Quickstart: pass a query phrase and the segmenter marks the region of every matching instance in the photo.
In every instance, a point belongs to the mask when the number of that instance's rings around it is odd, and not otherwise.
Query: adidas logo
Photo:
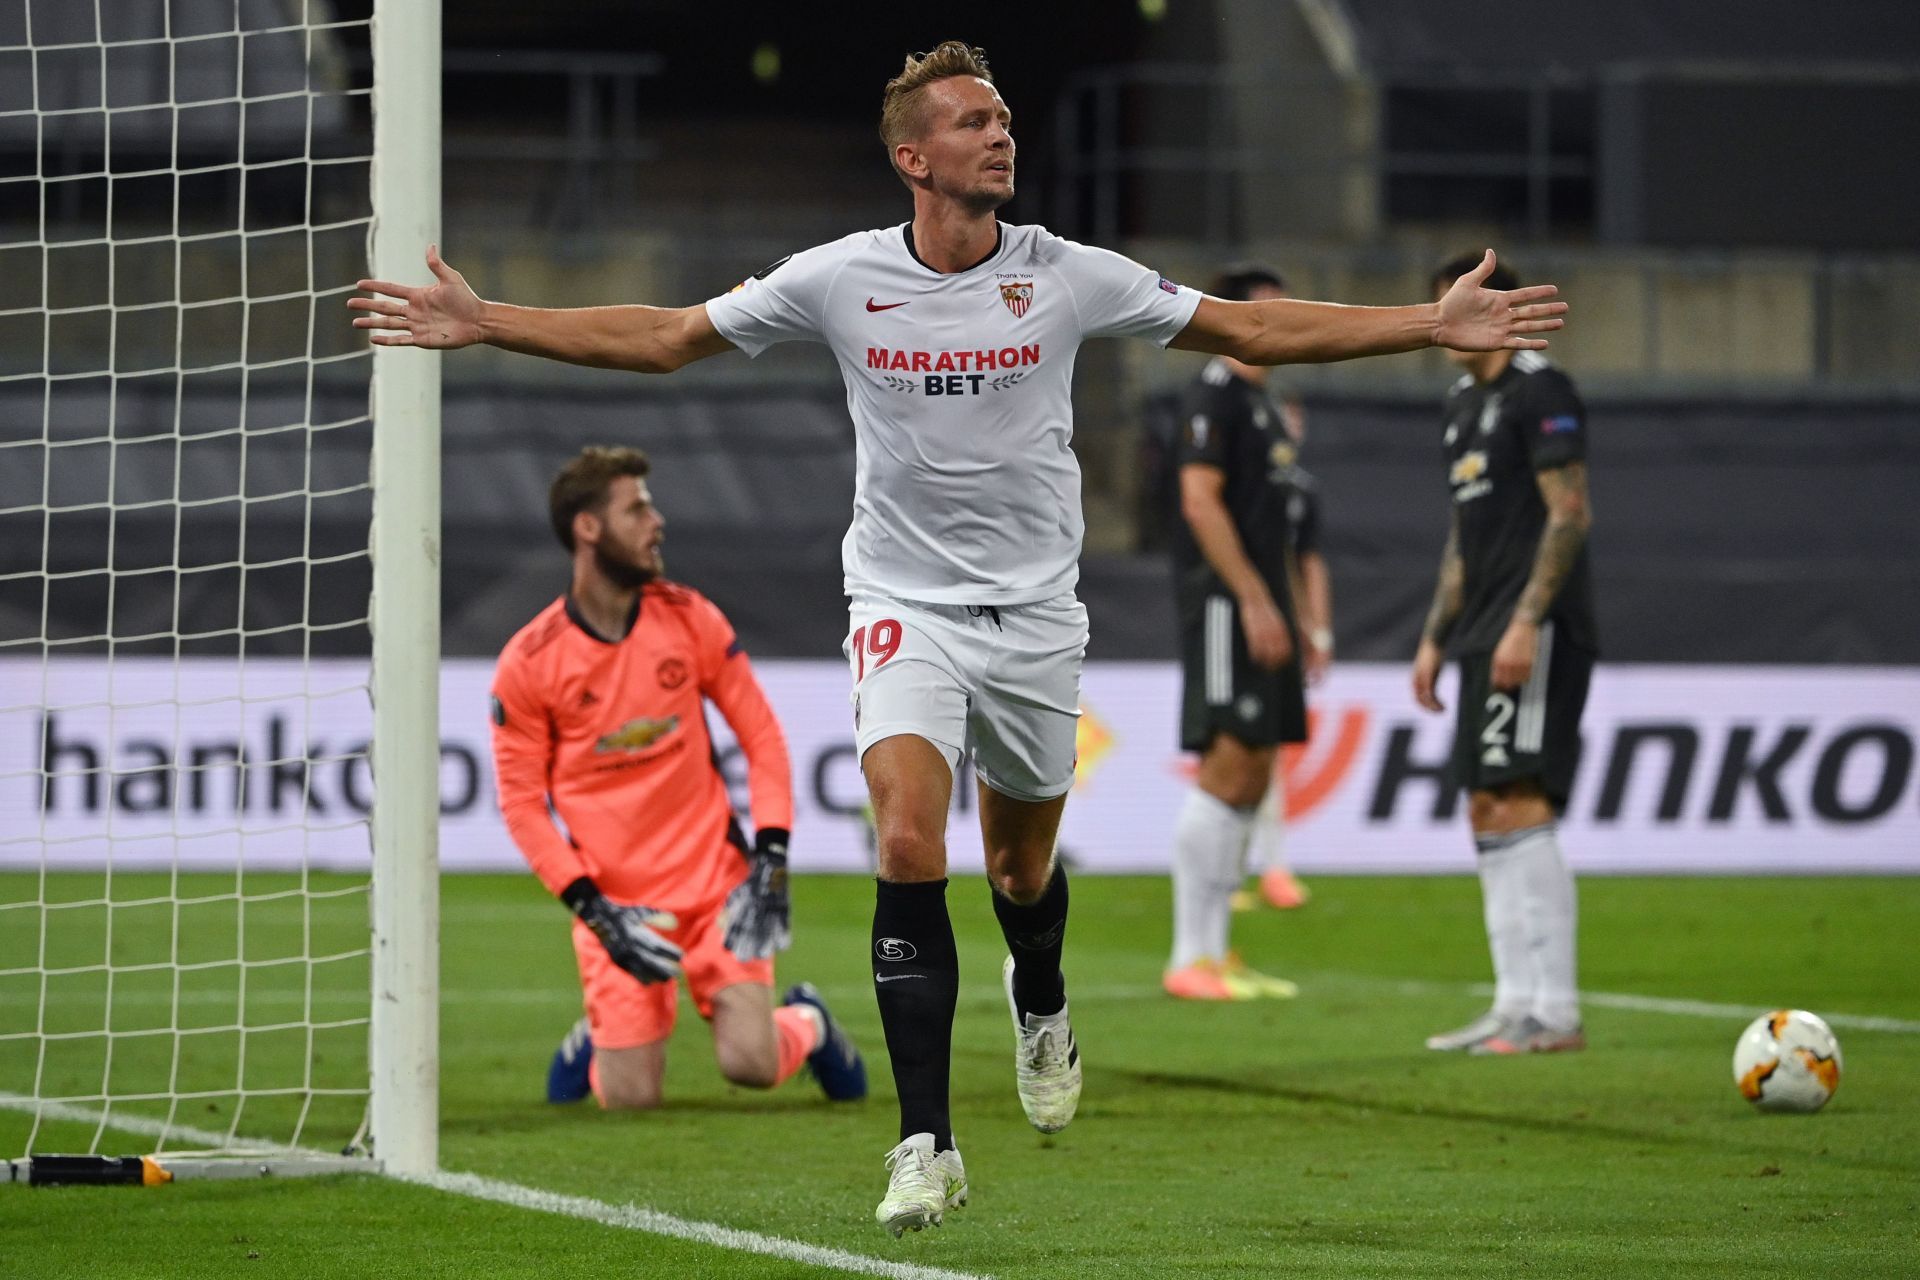
[[[596,694],[590,690],[586,690],[581,695],[578,704],[581,708],[597,704],[600,700]]]

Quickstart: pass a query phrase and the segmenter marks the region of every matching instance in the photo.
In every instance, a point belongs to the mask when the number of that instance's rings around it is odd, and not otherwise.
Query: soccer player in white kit
[[[364,280],[350,304],[376,344],[449,349],[480,343],[578,364],[660,373],[737,348],[753,356],[779,340],[825,342],[839,362],[856,435],[855,511],[843,548],[856,740],[873,805],[879,864],[870,959],[902,1117],[877,1220],[894,1235],[938,1223],[969,1194],[949,1115],[948,1084],[958,967],[946,899],[945,829],[958,758],[969,750],[978,775],[982,832],[994,908],[1010,948],[1002,973],[1016,1029],[1016,1091],[1033,1126],[1054,1133],[1073,1119],[1082,1082],[1060,966],[1069,895],[1054,843],[1073,772],[1080,667],[1087,639],[1086,612],[1073,595],[1083,531],[1078,467],[1071,451],[1071,375],[1078,346],[1089,337],[1133,336],[1262,365],[1334,360],[1439,346],[1476,350],[1541,347],[1565,309],[1550,285],[1504,292],[1481,288],[1492,254],[1435,303],[1371,309],[1291,300],[1225,303],[1174,283],[1119,255],[995,218],[1014,191],[1015,148],[1008,113],[980,50],[950,41],[907,62],[885,89],[880,136],[915,205],[911,223],[857,234],[781,259],[727,294],[693,307],[526,308],[481,300],[430,246],[431,286]]]

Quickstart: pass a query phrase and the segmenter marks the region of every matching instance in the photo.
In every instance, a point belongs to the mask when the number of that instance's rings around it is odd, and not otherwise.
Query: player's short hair
[[[1438,292],[1450,287],[1461,276],[1478,268],[1484,256],[1482,252],[1469,252],[1452,258],[1435,269],[1430,282],[1431,291]],[[1484,282],[1485,287],[1500,291],[1511,291],[1521,287],[1518,277],[1505,263],[1498,263]]]
[[[962,76],[977,77],[992,84],[993,78],[983,49],[950,39],[927,53],[908,54],[902,71],[885,85],[879,133],[892,164],[895,146],[922,135],[925,126],[924,93],[926,87],[940,80]]]
[[[549,491],[549,504],[552,529],[562,545],[571,553],[575,548],[573,518],[580,512],[603,509],[608,501],[610,484],[620,476],[646,477],[650,471],[650,459],[639,449],[611,446],[588,446],[566,464],[554,478]]]
[[[1288,288],[1284,277],[1276,270],[1262,263],[1249,261],[1230,264],[1223,268],[1210,284],[1207,293],[1214,297],[1228,301],[1250,301],[1254,289],[1264,286],[1284,291]]]

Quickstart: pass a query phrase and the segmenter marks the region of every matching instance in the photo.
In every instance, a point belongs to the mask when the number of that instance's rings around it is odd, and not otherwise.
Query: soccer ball
[[[1842,1068],[1841,1050],[1831,1029],[1820,1017],[1802,1010],[1775,1010],[1754,1020],[1738,1038],[1733,1057],[1733,1076],[1740,1093],[1760,1110],[1810,1113],[1819,1110],[1837,1090]]]

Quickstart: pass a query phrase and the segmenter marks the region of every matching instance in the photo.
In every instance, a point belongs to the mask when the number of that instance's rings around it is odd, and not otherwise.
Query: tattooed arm
[[[1416,701],[1428,711],[1439,712],[1446,709],[1436,695],[1435,684],[1443,660],[1442,641],[1462,608],[1464,580],[1464,567],[1459,548],[1459,522],[1457,508],[1453,513],[1434,595],[1422,632],[1413,670],[1413,688]]]
[[[1538,629],[1576,563],[1587,537],[1591,522],[1586,463],[1577,461],[1535,473],[1548,516],[1529,577],[1508,627],[1493,655],[1492,682],[1495,688],[1513,688],[1525,683],[1532,670],[1538,639]]]
[[[1444,549],[1435,592],[1422,631],[1422,642],[1441,643],[1461,609],[1463,600],[1464,568],[1459,546],[1459,522],[1456,510],[1452,515],[1448,538]]]

